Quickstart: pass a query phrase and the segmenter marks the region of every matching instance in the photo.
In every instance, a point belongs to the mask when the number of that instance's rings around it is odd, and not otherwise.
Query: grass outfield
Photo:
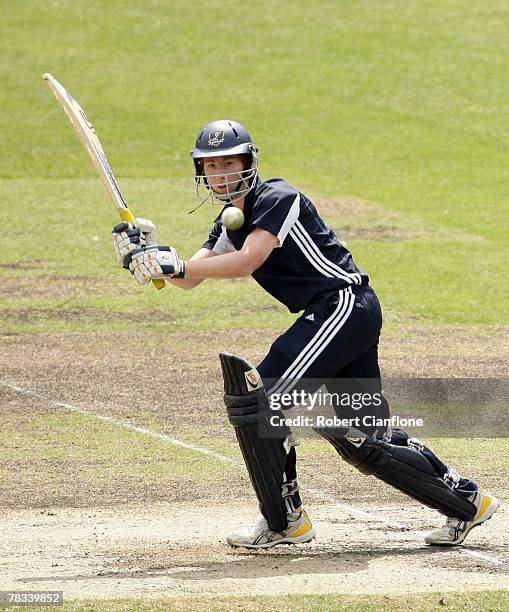
[[[119,328],[126,325],[122,313],[143,313],[134,327],[172,331],[205,330],[217,328],[225,320],[236,327],[258,327],[285,328],[294,318],[254,283],[243,280],[235,282],[207,282],[189,294],[171,287],[156,293],[151,286],[140,288],[127,272],[118,269],[114,261],[109,231],[117,219],[99,180],[93,177],[86,179],[0,179],[0,198],[7,207],[10,228],[9,249],[2,253],[0,306],[7,331],[72,331]],[[506,290],[504,261],[507,247],[504,241],[472,234],[462,229],[425,221],[418,213],[395,215],[393,211],[372,203],[354,202],[348,218],[341,218],[336,211],[344,208],[347,195],[323,203],[326,221],[342,236],[346,224],[347,243],[359,265],[367,270],[387,312],[395,317],[400,313],[430,324],[502,324],[508,320],[503,296]],[[183,257],[190,257],[206,238],[217,210],[204,207],[191,216],[186,213],[192,205],[191,182],[148,179],[123,179],[121,184],[136,204],[140,214],[149,215],[157,222],[163,242],[171,242]],[[77,309],[96,311],[95,321],[86,316],[66,316],[66,312]],[[85,170],[93,172],[74,137],[72,142],[81,154]],[[67,126],[62,113],[54,119]],[[27,309],[37,309],[31,317],[26,315]],[[117,318],[107,317],[105,313],[118,313]],[[347,236],[353,227],[352,240]]]
[[[106,610],[119,612],[135,610],[141,612],[176,610],[194,610],[206,608],[211,611],[236,610],[278,612],[282,609],[290,609],[297,612],[346,610],[354,612],[370,612],[400,610],[412,610],[418,612],[426,612],[432,610],[446,610],[450,611],[481,610],[493,612],[505,612],[509,603],[508,591],[484,591],[470,594],[466,600],[464,593],[453,593],[395,596],[365,596],[319,595],[268,597],[210,597],[167,599],[94,600],[66,602],[59,609],[63,612],[92,612]],[[48,607],[31,607],[15,607],[21,610],[44,610]]]
[[[358,264],[369,272],[387,313],[402,313],[432,324],[499,324],[507,322],[505,266],[509,253],[506,239],[508,111],[504,100],[508,73],[502,56],[508,45],[503,24],[509,10],[503,1],[467,8],[463,2],[384,2],[293,4],[291,8],[262,1],[247,8],[234,2],[65,2],[42,7],[34,3],[13,3],[0,26],[0,38],[7,42],[0,59],[2,78],[0,130],[4,144],[0,153],[0,196],[9,228],[9,248],[2,251],[4,325],[10,332],[123,327],[122,313],[144,314],[134,326],[167,330],[214,329],[226,318],[238,327],[265,326],[280,329],[292,319],[252,283],[210,283],[190,296],[174,289],[158,295],[150,287],[143,290],[114,266],[108,232],[117,219],[78,141],[39,75],[50,70],[78,97],[91,116],[134,212],[157,221],[163,242],[174,244],[186,258],[200,246],[218,209],[203,208],[188,217],[193,204],[188,152],[201,125],[214,118],[229,115],[247,124],[261,147],[262,176],[282,175],[299,188],[329,202],[327,219],[347,242]],[[381,231],[348,236],[344,226],[365,228],[400,228],[396,238]],[[343,214],[342,201],[369,202],[371,216],[364,218],[360,205]],[[156,322],[149,314],[155,308],[173,319]],[[43,284],[45,291],[16,290],[16,279],[23,288],[27,281],[36,288]],[[62,276],[79,276],[62,291]],[[95,316],[76,316],[76,308],[85,308]],[[104,312],[120,313],[116,317],[101,323]],[[25,310],[37,307],[31,318]]]

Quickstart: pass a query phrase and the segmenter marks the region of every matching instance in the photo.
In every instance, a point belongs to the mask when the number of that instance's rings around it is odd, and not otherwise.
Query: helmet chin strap
[[[191,214],[193,213],[201,207],[205,202],[205,200],[204,200],[200,202],[200,204],[190,211],[189,210],[187,214]]]

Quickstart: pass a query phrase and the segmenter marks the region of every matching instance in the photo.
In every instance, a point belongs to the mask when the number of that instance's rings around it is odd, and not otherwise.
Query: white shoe
[[[308,542],[315,538],[315,533],[308,515],[303,509],[299,514],[288,514],[288,526],[284,531],[276,532],[269,529],[266,519],[262,517],[252,526],[245,527],[234,530],[227,535],[227,543],[235,547],[258,548],[269,548],[281,544],[292,544]]]
[[[495,496],[478,491],[470,498],[478,510],[472,520],[466,521],[456,518],[447,517],[445,525],[442,528],[432,532],[425,537],[425,543],[438,546],[450,546],[462,543],[472,529],[486,521],[492,516],[499,506],[499,501]]]

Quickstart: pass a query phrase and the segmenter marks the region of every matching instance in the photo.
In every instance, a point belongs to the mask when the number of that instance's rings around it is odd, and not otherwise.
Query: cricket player
[[[203,246],[187,261],[182,260],[173,247],[158,245],[153,223],[138,219],[135,227],[122,223],[112,230],[117,260],[133,274],[140,286],[159,278],[188,291],[208,278],[227,279],[250,276],[298,317],[290,328],[276,339],[265,358],[255,368],[242,358],[225,353],[220,355],[225,391],[224,399],[229,420],[233,427],[263,516],[253,525],[233,530],[226,538],[229,545],[265,549],[281,543],[300,543],[312,540],[316,534],[302,503],[296,469],[296,441],[288,427],[278,437],[260,435],[259,430],[266,416],[270,397],[298,388],[301,380],[318,379],[374,380],[381,389],[377,350],[382,321],[380,305],[366,273],[357,268],[350,253],[324,223],[310,199],[278,177],[263,182],[258,173],[258,150],[245,127],[232,120],[219,120],[204,126],[191,153],[194,164],[196,194],[202,202],[219,202],[224,208],[235,207],[243,211],[244,223],[237,229],[227,229],[219,216]],[[402,431],[387,429],[359,436],[338,428],[317,430],[347,462],[366,475],[372,475],[446,516],[445,526],[424,537],[428,545],[459,545],[473,528],[491,517],[500,503],[495,496],[480,491],[477,484],[443,463],[426,445]],[[263,381],[276,381],[267,389]]]

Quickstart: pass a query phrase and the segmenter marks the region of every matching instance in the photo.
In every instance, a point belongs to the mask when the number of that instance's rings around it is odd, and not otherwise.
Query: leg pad
[[[415,446],[407,446],[397,445],[375,438],[369,438],[351,441],[347,438],[338,438],[328,434],[326,430],[318,430],[334,447],[345,460],[366,475],[373,475],[424,504],[436,509],[447,516],[458,518],[462,520],[471,520],[476,512],[475,505],[463,495],[454,490],[449,482]]]
[[[261,511],[267,521],[269,528],[274,531],[281,531],[287,528],[287,513],[282,494],[282,490],[287,453],[284,447],[284,439],[264,437],[260,436],[270,415],[275,413],[270,410],[267,395],[255,368],[246,361],[233,355],[221,353],[220,358],[223,373],[225,394],[224,399],[230,423],[234,426],[238,442],[254,489],[258,499]]]

